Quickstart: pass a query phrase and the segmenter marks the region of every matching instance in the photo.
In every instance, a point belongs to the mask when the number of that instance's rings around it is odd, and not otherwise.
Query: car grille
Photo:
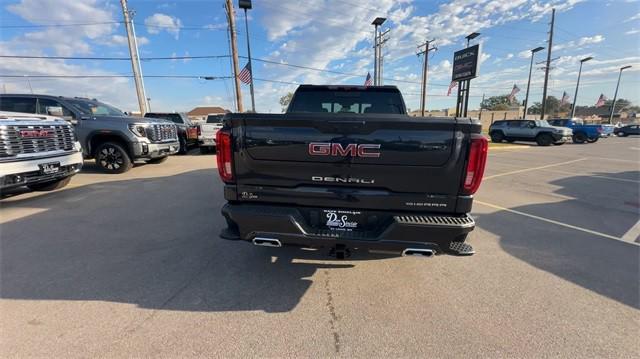
[[[177,129],[175,125],[171,124],[152,124],[148,129],[147,135],[152,142],[156,142],[177,141]]]
[[[7,125],[5,126],[0,126],[0,158],[9,157],[26,154],[43,154],[47,152],[58,151],[70,151],[74,150],[75,137],[71,125]],[[19,132],[24,131],[49,131],[49,135],[45,137],[21,137]]]

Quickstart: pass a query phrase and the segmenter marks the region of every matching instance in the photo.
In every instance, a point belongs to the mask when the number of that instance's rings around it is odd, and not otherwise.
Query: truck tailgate
[[[404,115],[344,115],[328,117],[322,114],[294,114],[276,115],[252,114],[234,116],[230,118],[237,143],[234,156],[234,166],[239,196],[257,201],[360,208],[380,208],[380,201],[384,200],[386,209],[453,211],[461,185],[470,132],[479,132],[480,126],[468,120],[414,118]]]

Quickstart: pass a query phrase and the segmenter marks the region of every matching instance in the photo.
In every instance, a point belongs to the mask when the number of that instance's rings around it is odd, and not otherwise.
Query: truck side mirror
[[[63,115],[63,111],[62,107],[58,106],[47,106],[46,109],[48,115],[58,117],[62,117]]]

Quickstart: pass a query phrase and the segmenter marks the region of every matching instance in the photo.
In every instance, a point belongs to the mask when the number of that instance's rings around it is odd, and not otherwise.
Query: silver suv
[[[561,145],[568,141],[572,141],[572,132],[571,128],[552,126],[545,120],[503,120],[501,121],[496,121],[489,127],[489,132],[492,142],[497,143],[504,141],[510,142],[519,141],[526,141],[535,142],[540,146]]]

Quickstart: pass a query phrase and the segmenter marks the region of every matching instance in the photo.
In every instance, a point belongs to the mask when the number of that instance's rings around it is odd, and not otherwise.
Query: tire
[[[589,143],[594,143],[598,141],[600,139],[597,137],[593,138],[588,138],[587,141]]]
[[[509,143],[513,143],[516,141],[512,139],[507,139],[505,140]]]
[[[210,152],[209,147],[203,146],[199,147],[199,150],[200,154],[205,155],[203,154],[208,154]]]
[[[181,155],[187,154],[188,150],[188,147],[186,139],[184,136],[180,136],[179,139],[179,149],[178,154]]]
[[[163,157],[155,158],[147,161],[147,163],[152,164],[159,164],[165,162],[168,158],[170,156],[165,156]]]
[[[620,131],[622,132],[618,132],[615,134],[619,137],[625,137],[629,135],[627,134],[625,134],[627,133]]]
[[[490,134],[491,140],[492,142],[497,143],[501,143],[504,139],[504,135],[502,132],[498,131],[497,131]]]
[[[566,143],[564,142],[557,142],[553,144],[556,146],[560,146]]]
[[[572,140],[573,138],[573,142],[577,144],[581,144],[585,143],[588,139],[588,138],[585,133],[580,132],[575,134],[574,133]]]
[[[125,149],[120,144],[113,142],[104,142],[97,147],[94,157],[97,164],[104,172],[116,174],[127,172],[133,165],[131,160]]]
[[[540,146],[549,146],[553,144],[554,142],[553,137],[549,134],[544,133],[539,135],[536,138],[536,143]]]
[[[71,176],[69,176],[64,178],[52,181],[30,184],[26,186],[33,191],[50,191],[59,189],[64,187],[71,181]]]

